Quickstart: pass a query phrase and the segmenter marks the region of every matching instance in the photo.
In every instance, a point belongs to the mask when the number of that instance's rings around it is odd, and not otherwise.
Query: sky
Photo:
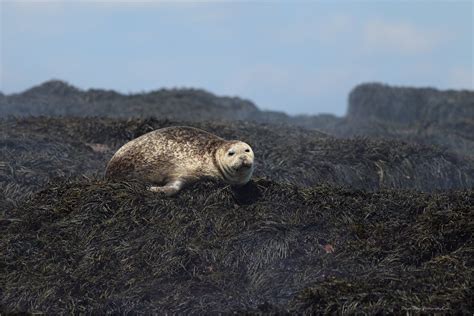
[[[196,1],[133,1],[37,1],[0,0],[0,91],[7,94],[20,92],[51,79],[60,79],[82,89],[97,88],[112,89],[124,93],[142,92],[164,88],[201,88],[218,95],[235,96],[251,100],[261,108],[295,114],[310,114],[327,113],[345,115],[348,94],[355,85],[366,82],[378,82],[399,86],[433,87],[440,89],[474,89],[474,42],[474,1],[216,1],[212,2]]]

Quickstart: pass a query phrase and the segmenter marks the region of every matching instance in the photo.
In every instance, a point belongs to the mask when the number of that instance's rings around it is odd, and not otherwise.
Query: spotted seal
[[[137,179],[151,184],[150,191],[162,192],[168,195],[176,194],[187,184],[207,178],[220,179],[232,185],[245,185],[250,179],[254,169],[254,154],[252,149],[247,143],[236,140],[226,140],[203,130],[196,128],[184,126],[176,126],[156,130],[143,135],[123,145],[114,155],[108,163],[105,174],[107,179]]]

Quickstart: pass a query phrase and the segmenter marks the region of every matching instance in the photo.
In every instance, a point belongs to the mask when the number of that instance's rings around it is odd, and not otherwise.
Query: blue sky
[[[219,95],[239,96],[254,101],[260,108],[284,111],[291,114],[345,113],[348,92],[358,83],[374,81],[403,86],[429,86],[441,89],[473,89],[473,24],[474,6],[472,1],[247,1],[189,2],[59,1],[0,1],[1,37],[0,90],[4,93],[19,92],[52,78],[61,79],[81,88],[102,88],[118,90],[125,93],[177,87],[202,88]]]

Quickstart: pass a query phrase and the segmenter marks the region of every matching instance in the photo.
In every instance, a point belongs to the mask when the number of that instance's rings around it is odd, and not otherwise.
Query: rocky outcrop
[[[414,124],[422,122],[434,122],[439,123],[456,121],[467,118],[474,118],[474,91],[441,91],[430,88],[422,88],[394,87],[386,85],[374,83],[375,84],[362,84],[353,89],[349,96],[348,119],[365,121],[373,119],[379,120],[391,123],[408,124]]]

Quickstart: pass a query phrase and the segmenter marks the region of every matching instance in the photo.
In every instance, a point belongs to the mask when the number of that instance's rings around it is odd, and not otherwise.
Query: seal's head
[[[238,141],[229,141],[218,149],[216,153],[216,160],[223,178],[228,183],[236,185],[245,185],[250,179],[254,169],[254,154],[252,148],[244,142]]]

